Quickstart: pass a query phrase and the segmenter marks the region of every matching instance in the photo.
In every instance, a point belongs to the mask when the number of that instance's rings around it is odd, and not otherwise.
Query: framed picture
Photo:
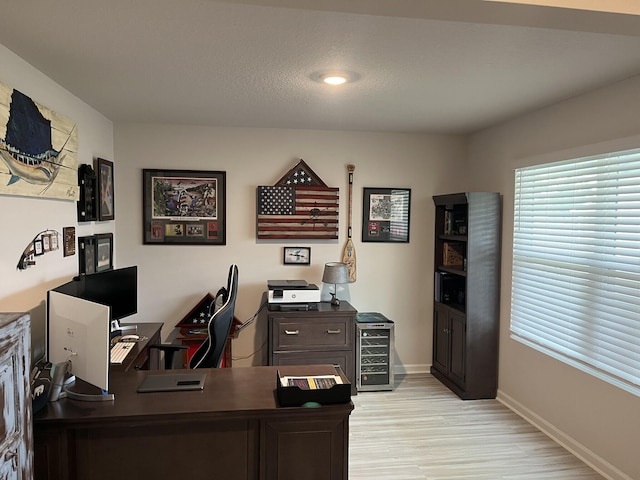
[[[44,254],[43,243],[41,239],[38,239],[33,241],[34,250],[34,254],[35,256],[39,256]]]
[[[96,240],[95,236],[86,236],[84,237],[78,237],[79,267],[79,274],[92,274],[96,272]]]
[[[100,272],[113,269],[112,257],[113,253],[113,233],[106,233],[104,234],[99,234],[95,235],[96,252],[95,263],[95,271]]]
[[[406,188],[372,188],[364,187],[363,208],[362,242],[375,242],[408,243],[410,226],[410,206],[411,190]]]
[[[57,232],[50,235],[50,246],[52,251],[57,250],[59,249],[59,245],[58,236]]]
[[[76,237],[75,232],[75,227],[63,227],[63,256],[65,257],[69,256],[74,255],[76,251],[75,244]]]
[[[171,170],[161,170],[143,169],[143,244],[199,245],[226,245],[226,172],[218,171]]]
[[[114,202],[114,171],[113,162],[99,158],[96,161],[97,182],[98,196],[98,220],[103,221],[110,220],[114,220],[115,207]]]
[[[310,247],[283,247],[283,262],[286,266],[288,264],[303,265],[310,265],[311,257],[311,251]]]
[[[44,252],[48,252],[52,250],[51,245],[51,235],[49,234],[42,234],[41,237],[43,249]]]

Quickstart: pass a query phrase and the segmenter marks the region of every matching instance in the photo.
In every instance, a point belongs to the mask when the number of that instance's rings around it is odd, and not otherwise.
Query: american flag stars
[[[259,187],[258,191],[259,199],[258,197],[259,213],[261,215],[294,215],[295,197],[295,191],[293,187],[267,186],[263,187]]]
[[[286,180],[286,184],[289,185],[293,184],[294,185],[302,184],[311,185],[313,184],[313,178],[306,173],[303,168],[297,170]]]

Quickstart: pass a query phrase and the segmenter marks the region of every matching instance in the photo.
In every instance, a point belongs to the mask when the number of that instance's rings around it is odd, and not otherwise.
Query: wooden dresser
[[[333,306],[327,302],[318,302],[318,310],[300,311],[268,311],[268,365],[302,365],[325,364],[339,365],[350,381],[352,386],[352,394],[356,395],[355,354],[355,318],[357,310],[342,299],[339,306]]]
[[[0,434],[3,438],[0,442],[0,478],[15,480],[33,480],[33,455],[32,414],[29,371],[30,367],[30,318],[28,314],[16,313],[0,313],[0,393],[1,409],[4,415],[0,423]]]

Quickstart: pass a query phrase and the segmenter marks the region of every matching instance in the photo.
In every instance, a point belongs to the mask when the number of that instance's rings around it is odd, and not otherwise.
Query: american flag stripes
[[[257,239],[338,239],[338,229],[339,189],[322,186],[299,185],[259,186],[257,190]]]

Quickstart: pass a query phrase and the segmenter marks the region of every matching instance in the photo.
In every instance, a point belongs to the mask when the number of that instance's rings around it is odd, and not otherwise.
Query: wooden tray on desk
[[[339,384],[335,384],[328,388],[320,388],[322,387],[308,389],[297,386],[283,386],[282,381],[282,377],[292,375],[283,375],[279,369],[277,372],[277,397],[279,405],[285,407],[304,405],[306,403],[316,403],[324,405],[340,403],[348,403],[351,399],[351,385],[349,380],[339,366],[335,366],[335,372],[331,374],[337,376],[343,381]],[[301,375],[296,374],[295,377],[304,379],[318,377],[324,377],[328,375],[315,375],[310,373]]]

